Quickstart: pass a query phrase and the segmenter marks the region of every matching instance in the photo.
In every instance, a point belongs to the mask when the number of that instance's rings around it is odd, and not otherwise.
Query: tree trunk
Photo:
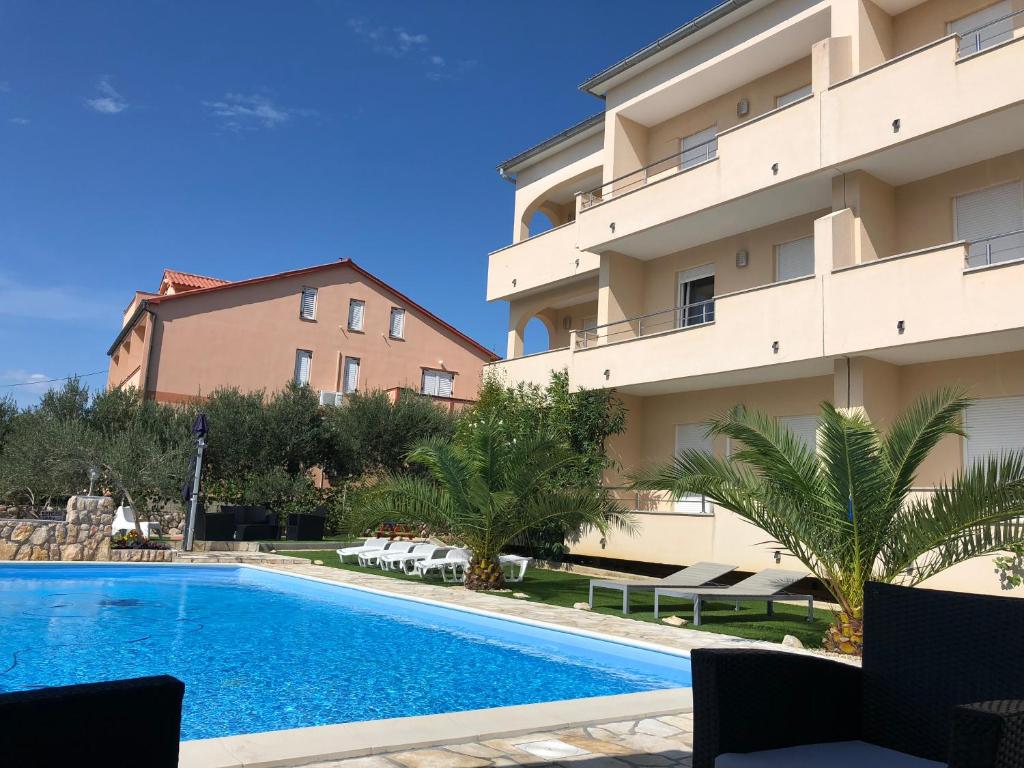
[[[829,627],[823,640],[823,646],[826,651],[857,656],[862,656],[863,636],[863,618],[853,616],[844,612],[840,612],[835,615],[834,623]]]
[[[477,591],[484,591],[501,589],[505,587],[504,573],[496,556],[492,558],[474,558],[467,569],[465,583],[465,588]]]

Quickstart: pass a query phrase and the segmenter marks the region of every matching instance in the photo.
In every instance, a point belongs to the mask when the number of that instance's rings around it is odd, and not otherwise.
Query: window
[[[391,311],[389,329],[390,338],[399,339],[404,339],[404,324],[406,311],[401,308],[393,307]]]
[[[977,461],[1009,451],[1024,450],[1024,396],[978,400],[966,409],[964,423],[967,436],[964,445],[964,468],[970,467]]]
[[[955,198],[955,238],[968,241],[968,266],[980,266],[1024,257],[1024,196],[1021,181],[991,187]]]
[[[365,303],[363,300],[351,299],[349,304],[348,327],[349,330],[362,331],[364,327],[364,315]]]
[[[817,442],[817,430],[818,420],[816,416],[786,416],[778,419],[779,423],[788,429],[809,449],[813,451],[816,450]]]
[[[355,392],[358,388],[359,377],[360,359],[352,357],[346,357],[344,364],[343,389],[343,394],[349,394]]]
[[[800,100],[811,95],[812,91],[811,83],[785,94],[776,97],[776,108],[782,107]]]
[[[809,237],[776,245],[776,281],[785,281],[813,274],[815,266],[814,253],[814,237]]]
[[[295,363],[294,378],[296,385],[304,386],[309,384],[310,379],[312,352],[307,350],[297,350]]]
[[[453,389],[453,383],[454,373],[429,369],[424,369],[422,377],[422,394],[448,398],[452,397]]]
[[[1004,0],[974,13],[948,23],[948,33],[960,35],[958,56],[967,56],[1013,38],[1013,19],[1010,15],[1012,11],[1010,0]]]
[[[685,169],[715,158],[717,154],[717,128],[713,126],[702,131],[683,138],[680,147],[681,153],[680,168]]]
[[[675,453],[677,457],[681,455],[683,451],[690,450],[703,451],[711,454],[713,450],[712,438],[706,435],[706,425],[697,423],[675,425]],[[680,514],[701,515],[713,514],[713,506],[703,496],[696,494],[688,494],[674,500],[673,511]]]
[[[676,327],[685,327],[714,321],[714,265],[709,264],[678,273],[678,291],[677,298]]]
[[[314,320],[316,308],[317,288],[305,287],[301,291],[300,314],[301,318],[307,320]]]

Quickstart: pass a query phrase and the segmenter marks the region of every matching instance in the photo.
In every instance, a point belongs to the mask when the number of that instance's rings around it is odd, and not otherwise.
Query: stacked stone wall
[[[0,519],[0,560],[43,561],[59,561],[110,560],[110,537],[115,506],[111,497],[75,496],[68,500],[64,521],[25,519]]]

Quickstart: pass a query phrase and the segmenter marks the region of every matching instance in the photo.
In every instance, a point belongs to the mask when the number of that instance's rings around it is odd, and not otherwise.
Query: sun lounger
[[[412,549],[415,544],[405,541],[389,541],[384,548],[367,551],[358,555],[358,562],[360,566],[367,567],[377,565],[381,556],[385,554],[404,553]]]
[[[639,592],[651,592],[659,588],[693,588],[705,586],[728,573],[735,570],[737,566],[706,562],[700,562],[659,580],[646,582],[634,580],[606,579],[590,579],[589,604],[594,607],[594,588],[600,588],[618,590],[623,593],[622,610],[624,614],[629,614],[630,593]]]
[[[382,538],[368,538],[362,545],[340,548],[336,550],[340,560],[344,562],[346,558],[350,557],[354,559],[364,552],[383,549],[390,539]]]
[[[457,581],[458,570],[464,570],[470,561],[471,553],[468,549],[454,548],[448,551],[444,557],[436,557],[423,560],[414,564],[414,572],[422,578],[433,572],[438,572],[446,582],[450,574]]]
[[[505,581],[515,583],[522,582],[532,558],[525,557],[517,555],[501,555],[499,558],[499,563],[505,572]]]
[[[408,552],[390,552],[381,554],[377,561],[382,570],[390,570],[401,571],[406,569],[406,563],[411,561],[414,562],[419,559],[429,559],[438,549],[437,545],[426,543],[414,545]]]
[[[701,624],[701,606],[703,601],[735,601],[737,605],[741,602],[765,601],[767,605],[767,615],[773,615],[773,603],[777,600],[789,601],[794,600],[806,601],[808,606],[808,621],[813,621],[813,596],[789,594],[783,591],[806,576],[805,572],[776,569],[765,569],[729,587],[713,589],[685,589],[660,587],[654,590],[654,617],[659,618],[659,601],[661,597],[677,597],[693,601],[694,626]]]

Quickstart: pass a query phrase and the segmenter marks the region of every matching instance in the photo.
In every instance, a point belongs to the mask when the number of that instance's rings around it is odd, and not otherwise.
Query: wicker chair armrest
[[[778,651],[746,649],[696,649],[691,653],[694,705],[694,741],[693,768],[712,768],[717,755],[730,752],[750,752],[813,743],[859,739],[861,734],[862,675],[859,667],[817,657]]]
[[[959,706],[954,709],[951,733],[949,768],[1009,768],[1024,765],[1024,700],[995,700]]]

